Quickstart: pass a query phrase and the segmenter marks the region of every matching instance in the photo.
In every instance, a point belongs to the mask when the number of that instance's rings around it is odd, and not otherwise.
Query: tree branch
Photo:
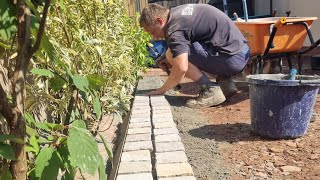
[[[48,12],[49,7],[51,2],[51,0],[46,0],[44,8],[42,15],[41,22],[40,20],[40,25],[38,31],[35,43],[30,52],[28,55],[31,57],[39,48],[40,46],[42,36],[44,32],[45,25]]]
[[[66,118],[64,122],[64,126],[66,126],[70,124],[71,116],[72,112],[74,109],[76,102],[77,104],[78,90],[74,87],[72,87],[72,95],[70,101],[69,99],[69,104],[67,110]],[[63,133],[66,135],[68,131],[68,129],[64,129]]]
[[[1,85],[0,86],[0,112],[4,118],[8,121],[12,120],[14,116],[14,114],[13,114],[8,100],[6,96],[6,93]],[[11,125],[11,122],[8,123]]]

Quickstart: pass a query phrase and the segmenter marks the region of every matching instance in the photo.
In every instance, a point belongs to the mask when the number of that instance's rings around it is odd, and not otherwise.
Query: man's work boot
[[[220,87],[223,93],[226,98],[227,99],[235,95],[235,93],[236,95],[238,90],[234,83],[231,77],[229,76],[218,76],[216,79],[216,80]]]
[[[205,85],[204,85],[200,87],[200,89],[198,97],[195,99],[190,99],[186,102],[186,106],[192,108],[200,108],[213,106],[218,105],[224,102],[226,99],[222,92],[220,87],[218,86],[211,86],[209,87]]]

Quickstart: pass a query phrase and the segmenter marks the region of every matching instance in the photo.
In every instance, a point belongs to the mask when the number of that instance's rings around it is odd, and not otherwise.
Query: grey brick
[[[158,164],[157,163],[156,168],[158,179],[162,177],[182,176],[193,176],[193,172],[191,167],[189,163],[174,163],[172,164]]]
[[[117,180],[153,180],[152,174],[150,173],[142,173],[138,174],[127,174],[119,175],[117,176]]]
[[[167,101],[165,97],[161,95],[162,96],[152,96],[150,97],[151,101],[152,102],[163,101]]]
[[[173,120],[173,116],[172,113],[165,113],[161,114],[153,114],[152,117],[155,118],[172,118]]]
[[[171,112],[171,109],[169,105],[163,106],[159,106],[153,105],[152,108],[153,111],[164,110],[170,110]]]
[[[135,118],[131,117],[129,121],[131,123],[136,123],[147,122],[151,122],[151,118],[149,117],[133,117]]]
[[[127,135],[126,140],[126,142],[130,142],[145,141],[151,141],[151,133],[146,133],[148,134],[133,134]]]
[[[150,112],[151,109],[149,105],[143,105],[139,104],[135,106],[132,106],[132,107],[131,111],[136,110],[149,110]]]
[[[150,116],[151,113],[149,109],[134,109],[131,111],[131,115],[135,115],[138,114],[136,115],[141,114],[149,114]]]
[[[177,163],[186,163],[187,161],[187,157],[184,151],[173,151],[175,152],[170,152],[156,153],[156,163],[159,164]]]
[[[179,151],[185,151],[185,150],[184,146],[182,142],[163,142],[157,143],[156,141],[155,145],[156,153],[162,152]]]
[[[152,118],[152,121],[156,123],[157,122],[174,122],[173,119],[174,118],[166,117],[158,117],[156,118]]]
[[[148,104],[150,100],[148,96],[143,97],[141,96],[135,96],[133,103],[134,101],[134,103],[139,102],[148,102]]]
[[[154,106],[165,106],[170,107],[170,105],[168,101],[167,100],[163,100],[153,101],[151,100],[150,106],[152,107],[152,106],[156,107]]]
[[[152,112],[153,114],[157,114],[170,113],[171,114],[172,113],[170,109],[168,108],[164,109],[153,109]]]
[[[129,128],[140,128],[147,127],[151,128],[151,122],[139,122],[141,123],[137,122],[132,122],[129,124]]]
[[[121,163],[128,162],[135,162],[144,161],[151,162],[151,155],[149,150],[141,150],[139,151],[135,151],[123,152],[121,158]]]
[[[148,150],[152,151],[153,150],[153,146],[151,141],[140,141],[136,142],[125,142],[124,148],[123,150],[124,152],[129,151],[144,150]]]
[[[140,97],[136,97],[133,102],[136,103],[148,103],[149,105],[149,100],[150,102],[149,97],[145,97],[141,98]]]
[[[129,117],[134,118],[150,118],[150,113],[148,114],[131,114],[131,116]]]
[[[165,134],[163,135],[156,135],[155,138],[155,142],[174,142],[181,141],[181,139],[179,135],[177,134]]]
[[[151,128],[146,127],[144,128],[136,128],[128,129],[127,135],[128,133],[128,135],[133,134],[151,134],[152,130],[151,132]]]
[[[159,101],[161,102],[153,102],[151,103],[151,107],[162,106],[170,106],[170,104],[169,103],[164,101]]]
[[[132,107],[137,106],[149,106],[150,108],[150,104],[148,100],[140,100],[138,101],[134,101],[132,105],[134,106]]]
[[[139,101],[137,102],[133,102],[132,107],[141,106],[145,106],[150,107],[150,105],[148,101],[143,102],[145,101]]]
[[[152,168],[151,162],[141,161],[143,162],[130,162],[120,163],[119,170],[118,169],[118,174],[130,174],[143,173],[147,173],[151,172]]]
[[[177,128],[163,128],[161,129],[154,129],[154,135],[171,134],[179,134],[179,132]]]
[[[153,122],[153,125],[155,129],[168,128],[176,128],[176,124],[173,122]]]

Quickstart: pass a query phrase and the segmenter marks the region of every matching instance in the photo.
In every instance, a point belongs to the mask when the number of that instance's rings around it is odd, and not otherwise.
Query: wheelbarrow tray
[[[269,54],[282,53],[286,53],[295,52],[301,49],[305,39],[307,35],[307,31],[303,25],[296,22],[307,23],[308,27],[310,28],[313,21],[317,19],[317,17],[287,17],[286,20],[286,24],[285,24],[278,28],[275,36],[273,42],[274,47],[270,49]],[[268,40],[269,40],[271,31],[273,26],[281,17],[270,17],[266,18],[262,18],[250,19],[246,22],[234,21],[247,40],[250,47],[251,52],[251,56],[263,54],[267,46]]]

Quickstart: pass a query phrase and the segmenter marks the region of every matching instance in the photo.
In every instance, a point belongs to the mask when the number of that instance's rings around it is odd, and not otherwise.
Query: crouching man
[[[166,59],[172,66],[170,75],[162,87],[146,94],[149,95],[161,95],[177,85],[182,79],[185,76],[196,82],[200,87],[200,92],[196,99],[191,99],[187,101],[187,106],[193,108],[208,107],[220,104],[237,93],[237,89],[230,76],[239,73],[243,70],[248,60],[250,54],[250,50],[246,40],[235,24],[230,18],[217,8],[206,4],[189,4],[178,6],[169,10],[157,4],[149,4],[142,12],[140,19],[140,26],[155,39],[165,38],[168,48],[166,52]],[[204,72],[215,75],[217,75],[217,83],[210,81]]]

